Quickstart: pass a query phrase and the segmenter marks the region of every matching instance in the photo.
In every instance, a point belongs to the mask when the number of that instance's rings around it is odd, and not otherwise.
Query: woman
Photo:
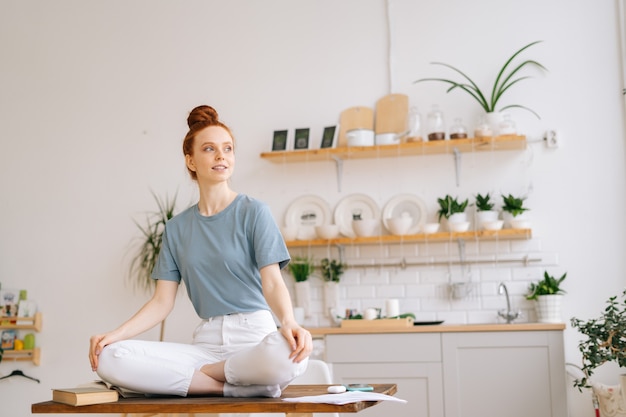
[[[154,295],[136,314],[115,330],[91,337],[89,357],[92,368],[103,380],[126,389],[149,394],[190,395],[219,395],[235,397],[267,396],[278,397],[286,385],[305,370],[312,347],[311,335],[295,321],[288,291],[279,270],[289,262],[289,253],[267,206],[251,198],[233,191],[229,185],[235,163],[234,140],[229,128],[219,120],[217,112],[210,106],[200,106],[192,110],[188,118],[189,131],[183,141],[183,151],[188,172],[199,186],[199,202],[168,221],[164,231],[161,253],[151,277],[157,280]],[[127,340],[159,324],[173,309],[178,286],[182,280],[185,284],[188,294],[197,313],[203,320],[197,328],[191,345],[174,343]],[[278,332],[270,308],[281,323]]]

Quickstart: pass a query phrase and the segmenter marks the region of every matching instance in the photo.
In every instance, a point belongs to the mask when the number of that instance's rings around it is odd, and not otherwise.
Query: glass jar
[[[517,133],[516,129],[516,125],[515,123],[511,118],[509,114],[504,114],[503,119],[499,125],[499,135],[514,135]]]
[[[476,138],[480,138],[491,137],[493,136],[493,132],[492,130],[489,122],[486,115],[482,115],[480,118],[478,123],[475,129],[474,136]]]
[[[445,140],[445,124],[443,112],[439,110],[438,105],[433,105],[430,111],[427,116],[427,123],[426,130],[428,141]]]
[[[407,142],[422,141],[422,133],[421,116],[418,111],[417,107],[413,106],[410,110],[408,115],[407,124]]]
[[[467,129],[463,123],[461,118],[455,118],[453,123],[450,128],[449,135],[450,135],[450,139],[464,139],[468,137],[467,130]]]

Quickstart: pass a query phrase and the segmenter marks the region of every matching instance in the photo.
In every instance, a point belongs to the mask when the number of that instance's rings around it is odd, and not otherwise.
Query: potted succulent
[[[464,91],[477,101],[482,108],[488,115],[508,109],[513,108],[519,108],[524,109],[532,113],[538,118],[540,117],[536,112],[525,106],[517,104],[511,104],[501,107],[497,107],[504,93],[514,85],[526,79],[531,77],[527,75],[520,75],[520,71],[527,67],[535,67],[541,70],[547,71],[545,67],[537,61],[528,59],[524,60],[520,63],[513,64],[514,59],[527,49],[541,42],[542,41],[534,41],[524,46],[513,54],[504,64],[500,69],[493,83],[490,96],[483,92],[473,80],[462,71],[451,65],[440,62],[432,62],[433,65],[438,65],[446,67],[459,74],[463,78],[459,81],[443,78],[424,78],[413,81],[416,83],[427,81],[433,81],[442,82],[449,85],[448,92],[458,89]]]
[[[477,222],[481,227],[485,223],[490,222],[494,222],[498,220],[498,212],[494,210],[495,204],[491,200],[491,195],[488,193],[483,196],[479,193],[475,196],[476,218]]]
[[[530,284],[526,297],[528,300],[535,301],[535,306],[538,322],[543,323],[558,323],[562,322],[561,313],[561,306],[562,296],[566,291],[561,288],[562,282],[566,279],[567,273],[564,273],[561,277],[556,278],[544,270],[544,279]]]
[[[176,193],[171,200],[167,196],[163,199],[159,198],[153,191],[152,194],[157,204],[158,210],[156,211],[147,213],[144,225],[134,221],[141,233],[140,243],[134,256],[131,261],[128,272],[128,279],[133,282],[135,289],[140,288],[147,292],[151,292],[154,288],[155,280],[151,278],[151,274],[157,261],[160,251],[165,223],[174,216],[176,201]],[[160,330],[160,340],[163,341],[165,321],[162,320]]]
[[[314,264],[312,258],[300,256],[295,256],[288,265],[289,271],[294,278],[295,282],[295,297],[297,306],[304,308],[305,317],[310,317],[311,313],[310,298],[310,285],[308,279],[314,269]]]
[[[502,195],[503,203],[502,207],[503,215],[503,219],[508,226],[515,228],[529,228],[529,223],[523,214],[529,210],[524,204],[526,197],[516,197],[510,194],[506,195],[508,196]]]
[[[327,257],[321,260],[320,266],[323,280],[324,280],[324,291],[325,311],[332,316],[331,311],[336,310],[339,306],[340,302],[339,283],[342,274],[343,274],[345,266],[342,262],[334,259],[330,260]]]
[[[626,367],[626,289],[621,293],[621,297],[615,296],[610,297],[606,302],[607,306],[599,317],[587,320],[582,320],[575,317],[571,319],[572,328],[576,329],[586,338],[580,341],[578,348],[582,355],[582,371],[584,375],[573,382],[579,389],[592,387],[589,379],[593,374],[596,368],[607,362],[616,362],[621,368]],[[622,377],[622,387],[626,382]]]
[[[446,218],[448,223],[448,227],[450,231],[466,231],[469,227],[469,222],[467,222],[467,217],[465,211],[468,205],[469,199],[459,202],[458,198],[454,198],[447,194],[444,198],[438,198],[439,209],[438,212],[438,220],[441,221],[442,217]]]

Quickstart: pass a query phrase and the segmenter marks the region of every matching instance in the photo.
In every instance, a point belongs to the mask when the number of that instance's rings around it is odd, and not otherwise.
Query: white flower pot
[[[558,294],[556,295],[542,295],[538,296],[535,305],[538,322],[543,323],[562,323],[563,321],[561,313],[561,309],[562,295]]]
[[[295,282],[295,297],[296,305],[304,309],[304,313],[305,317],[311,317],[311,310],[310,289],[310,285],[308,281]]]
[[[476,221],[479,227],[482,227],[483,223],[486,222],[490,222],[498,220],[498,216],[499,214],[498,212],[493,210],[488,210],[490,211],[477,211],[476,214]]]

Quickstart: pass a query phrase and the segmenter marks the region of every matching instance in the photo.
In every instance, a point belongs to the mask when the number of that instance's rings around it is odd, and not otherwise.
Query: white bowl
[[[527,219],[517,219],[513,218],[510,222],[512,228],[515,229],[529,229],[531,226],[531,222]]]
[[[333,239],[339,236],[339,226],[337,225],[320,225],[315,228],[317,236],[322,239]]]
[[[296,239],[298,234],[298,227],[296,226],[283,226],[281,229],[281,233],[285,241],[291,241]]]
[[[394,235],[406,235],[413,223],[413,219],[410,217],[397,217],[395,218],[387,218],[386,222],[388,230]]]
[[[353,129],[347,131],[346,134],[347,142],[348,146],[374,146],[375,135],[374,131],[369,129]]]
[[[422,232],[426,234],[432,234],[438,232],[440,225],[439,223],[426,223],[422,225]]]
[[[502,229],[504,222],[503,220],[492,220],[490,221],[482,221],[481,223],[482,227],[486,230],[492,230],[490,231],[498,230]]]
[[[363,237],[374,236],[376,232],[377,227],[379,223],[379,220],[373,219],[363,219],[359,220],[352,220],[352,226],[353,230],[358,237]]]
[[[376,145],[385,145],[398,144],[400,143],[401,135],[397,133],[380,133],[375,135],[375,141]]]
[[[449,222],[448,225],[450,231],[453,232],[464,232],[468,230],[470,226],[470,222],[464,221],[466,222]]]

